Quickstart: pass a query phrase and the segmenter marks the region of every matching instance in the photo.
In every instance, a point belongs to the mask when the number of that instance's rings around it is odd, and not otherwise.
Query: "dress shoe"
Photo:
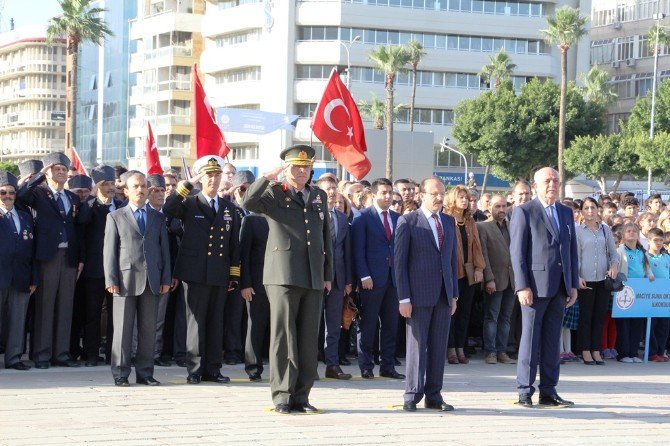
[[[186,360],[180,359],[182,360],[178,360],[174,363],[179,367],[187,367],[188,365]]]
[[[519,395],[518,402],[515,404],[525,407],[532,407],[533,405],[532,399],[530,395]]]
[[[336,366],[327,366],[325,374],[326,378],[329,378],[343,380],[348,380],[352,378],[352,375],[347,373],[343,372],[340,367],[335,365]]]
[[[172,364],[172,362],[167,360],[164,360],[160,358],[156,359],[154,359],[154,365],[157,366],[166,367],[170,367]]]
[[[20,361],[10,365],[6,365],[7,370],[8,369],[12,369],[21,371],[25,371],[30,370],[30,366]]]
[[[596,365],[605,365],[605,362],[601,360],[602,361],[595,361]]]
[[[115,379],[115,386],[121,386],[126,387],[130,385],[128,379],[126,378],[120,377]]]
[[[249,380],[253,382],[257,382],[262,380],[262,377],[260,372],[256,372],[249,374]]]
[[[366,369],[361,371],[361,377],[365,379],[372,379],[374,378],[374,374],[372,370],[370,369]]]
[[[201,382],[201,378],[200,375],[196,374],[189,374],[187,378],[187,383],[190,384],[198,384]]]
[[[596,361],[590,360],[591,361],[587,360],[583,360],[583,363],[586,365],[596,365]]]
[[[37,369],[48,369],[49,367],[49,362],[47,361],[37,361],[34,366]]]
[[[279,404],[275,405],[275,412],[281,414],[289,414],[290,412],[290,408],[288,404]]]
[[[463,354],[463,355],[457,355],[458,363],[463,364],[467,364],[469,363],[469,359]]]
[[[339,365],[343,366],[347,366],[351,365],[351,362],[346,358],[340,358],[339,361]]]
[[[459,362],[458,357],[454,354],[448,356],[448,363],[451,364],[456,365],[454,364],[459,364]]]
[[[303,403],[294,403],[290,405],[290,410],[293,411],[304,413],[311,413],[318,412],[318,409],[313,406],[307,402]]]
[[[416,403],[412,402],[404,402],[403,406],[403,410],[406,411],[410,412],[414,412],[417,410],[417,406]]]
[[[448,411],[453,411],[454,407],[450,405],[443,401],[437,401],[425,400],[424,404],[425,408],[430,409],[435,409],[447,412]]]
[[[397,372],[398,371],[392,370],[382,370],[384,371],[380,371],[380,376],[383,377],[395,379],[405,379],[405,375]]]
[[[569,407],[574,406],[573,402],[565,400],[556,394],[548,396],[539,396],[539,404],[543,406],[565,407]]]
[[[79,362],[72,359],[68,359],[64,361],[51,361],[54,366],[64,367],[68,367],[73,368],[80,367],[80,363]]]
[[[201,379],[202,381],[219,383],[220,384],[226,384],[230,382],[230,378],[222,375],[219,373],[216,375],[203,375]]]
[[[84,364],[86,368],[87,367],[95,367],[98,365],[98,361],[94,359],[90,360],[86,360]]]
[[[515,364],[518,362],[517,361],[513,359],[506,353],[499,353],[497,357],[498,362],[505,364]]]
[[[141,384],[151,386],[156,386],[160,385],[160,382],[155,379],[151,376],[149,376],[149,377],[141,379],[138,378],[136,381],[137,384]]]

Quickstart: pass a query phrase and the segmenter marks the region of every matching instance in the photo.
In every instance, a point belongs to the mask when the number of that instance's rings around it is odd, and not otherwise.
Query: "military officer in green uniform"
[[[313,412],[318,410],[309,403],[309,394],[314,381],[317,377],[317,354],[318,334],[324,289],[327,294],[330,290],[333,275],[332,256],[332,244],[327,221],[327,197],[325,192],[308,184],[315,152],[311,146],[297,145],[281,151],[280,157],[286,164],[267,173],[251,184],[241,202],[242,207],[253,212],[265,214],[269,225],[269,231],[265,257],[263,280],[270,304],[271,324],[270,363],[270,380],[273,402],[278,413],[301,412]],[[282,171],[285,179],[280,182],[278,176]]]

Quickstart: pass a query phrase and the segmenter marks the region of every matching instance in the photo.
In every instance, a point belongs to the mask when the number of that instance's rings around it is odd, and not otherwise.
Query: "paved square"
[[[401,411],[403,382],[386,379],[361,380],[356,366],[344,367],[356,377],[348,382],[321,379],[312,391],[311,402],[325,412],[317,415],[279,415],[270,411],[271,403],[268,382],[248,383],[242,366],[224,366],[222,373],[235,379],[228,385],[209,384],[185,385],[185,369],[175,367],[157,367],[155,377],[163,383],[158,387],[137,386],[132,375],[130,388],[115,388],[108,366],[73,369],[56,368],[23,372],[0,369],[0,445],[38,445],[90,443],[124,445],[256,444],[260,445],[419,444],[431,443],[468,445],[583,444],[670,444],[670,364],[623,364],[610,361],[603,367],[591,367],[576,363],[563,365],[558,394],[577,403],[573,409],[525,409],[515,406],[514,365],[487,365],[478,357],[468,365],[448,365],[445,374],[445,400],[457,407],[455,412],[446,414],[421,409],[414,414]]]

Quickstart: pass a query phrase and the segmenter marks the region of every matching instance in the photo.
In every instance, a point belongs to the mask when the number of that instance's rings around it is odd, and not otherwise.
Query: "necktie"
[[[441,226],[440,220],[437,214],[432,214],[432,216],[435,222],[436,226],[437,233],[438,239],[438,250],[442,250],[441,249],[443,242],[444,237],[442,225]]]
[[[305,204],[303,195],[302,191],[298,191],[297,194],[298,199],[302,206],[304,207]]]
[[[215,199],[211,199],[210,204],[212,210],[215,216],[217,212],[215,204]]]
[[[142,235],[146,234],[145,233],[146,228],[146,224],[144,216],[144,209],[138,209],[136,212],[136,217],[138,225],[139,228]]]
[[[560,235],[560,230],[557,222],[554,205],[548,207],[549,211],[549,218],[552,225],[557,235]]]
[[[17,228],[11,211],[5,214],[5,216],[9,221],[14,234],[18,234],[18,228]]]
[[[388,211],[383,211],[382,214],[384,227],[387,239],[388,240],[390,241],[392,237],[392,234],[390,226],[388,219]]]
[[[62,192],[57,192],[56,195],[56,201],[57,207],[62,218],[66,218],[66,213],[63,199],[62,198]],[[63,229],[61,235],[61,243],[67,243],[67,232],[64,224]]]
[[[336,230],[335,219],[334,211],[330,211],[329,214],[329,227],[332,239],[335,240],[337,236]]]

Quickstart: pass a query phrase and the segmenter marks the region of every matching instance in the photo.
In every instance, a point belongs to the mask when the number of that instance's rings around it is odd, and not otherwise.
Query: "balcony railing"
[[[159,91],[191,91],[191,82],[188,80],[170,80],[168,81],[164,81],[143,85],[133,86],[131,89],[131,95],[137,96],[155,93]]]
[[[192,57],[192,49],[191,45],[172,45],[151,50],[131,54],[131,64],[148,61],[159,58],[166,57]]]

